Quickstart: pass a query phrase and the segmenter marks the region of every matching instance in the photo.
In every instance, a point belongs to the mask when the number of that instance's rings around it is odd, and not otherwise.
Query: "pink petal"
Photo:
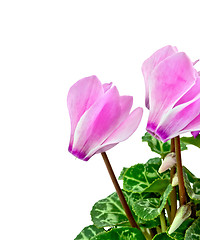
[[[194,63],[193,61],[193,65],[194,65],[199,62],[199,59],[197,59]]]
[[[94,155],[95,154],[96,154],[100,153],[105,152],[117,145],[119,143],[115,143],[115,144],[102,145],[95,149],[94,148],[93,154],[92,153],[87,154],[90,156],[91,154]],[[97,151],[94,150],[98,149]]]
[[[167,58],[163,61],[156,67],[151,75],[150,86],[150,105],[151,107],[148,121],[147,128],[149,132],[154,132],[156,128],[161,120],[161,118],[167,114],[170,109],[172,109],[175,103],[192,87],[195,82],[195,72],[193,68],[193,64],[192,63],[185,53],[177,53]]]
[[[178,106],[179,105],[187,102],[190,101],[195,98],[199,96],[200,96],[200,80],[199,76],[196,80],[195,84],[183,95],[175,105],[174,107]]]
[[[108,83],[106,83],[102,85],[105,93],[107,91],[111,88],[112,85],[112,82]]]
[[[132,107],[133,101],[133,97],[131,96],[120,96],[120,104],[121,110],[120,121],[120,125],[129,115],[130,111]]]
[[[192,131],[191,133],[195,139],[198,135],[199,135],[200,131]]]
[[[127,118],[103,143],[95,148],[95,149],[88,154],[89,156],[94,154],[99,153],[106,151],[110,149],[120,142],[124,141],[130,137],[136,130],[137,129],[142,118],[143,113],[143,109],[139,107],[132,111],[131,113]]]
[[[104,91],[101,83],[96,76],[91,76],[82,79],[77,82],[70,88],[67,99],[67,103],[69,111],[69,113],[71,121],[71,131],[70,144],[69,149],[71,149],[73,142],[74,132],[78,122],[85,111],[89,109],[94,103],[98,99],[104,94]]]
[[[127,119],[108,137],[104,143],[105,144],[118,143],[124,141],[130,137],[136,130],[137,129],[142,118],[143,113],[143,109],[139,107],[137,108],[131,112]]]
[[[123,122],[129,117],[129,113],[131,109],[133,101],[133,97],[129,96],[120,96],[120,101],[121,115],[119,112],[119,125]],[[109,149],[113,147],[118,143],[112,143],[108,145],[108,144],[105,145],[101,143],[93,149],[88,153],[87,157],[91,157],[94,154],[109,150]],[[99,149],[101,149],[100,151],[96,151]],[[119,126],[116,126],[116,128],[119,127]]]
[[[195,132],[199,130],[200,128],[200,114],[198,114],[198,116],[191,121],[182,131],[184,132],[191,131]],[[197,134],[196,132],[195,135]]]
[[[100,99],[89,109],[84,114],[81,118],[77,125],[74,136],[74,142],[73,146],[72,153],[78,157],[85,160],[86,155],[94,148],[102,143],[114,130],[119,123],[120,119],[121,112],[120,101],[120,96],[115,86],[113,88],[106,92],[104,96]]]
[[[188,102],[178,106],[169,111],[164,120],[160,122],[159,126],[156,130],[155,133],[159,136],[162,141],[165,142],[170,139],[180,134],[183,130],[192,120],[198,116],[200,108],[200,98],[196,99],[198,100]]]
[[[149,78],[152,72],[157,65],[162,61],[168,57],[176,53],[177,53],[177,48],[168,45],[160,49],[154,53],[151,57],[146,60],[145,61],[142,66],[142,70],[145,82],[145,96],[146,94],[145,101],[146,106],[149,110]]]

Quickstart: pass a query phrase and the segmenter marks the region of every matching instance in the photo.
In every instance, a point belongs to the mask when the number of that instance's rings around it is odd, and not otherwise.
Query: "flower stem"
[[[157,225],[156,230],[158,234],[161,233],[162,233],[162,232],[159,226],[158,227]]]
[[[176,214],[177,208],[177,202],[176,187],[173,187],[173,189],[170,195],[171,209],[171,213],[170,224],[172,223]],[[170,178],[172,184],[172,180],[176,172],[176,168],[174,167],[172,167],[170,173]],[[171,140],[171,152],[175,152],[175,142],[174,138],[172,139]]]
[[[175,152],[175,139],[173,139],[175,138],[171,139],[171,152]]]
[[[164,212],[162,211],[160,215],[161,228],[162,232],[166,232],[167,228],[166,223]]]
[[[170,207],[168,203],[168,201],[165,206],[166,211],[167,211],[168,218],[170,225],[172,223],[171,218],[171,212]]]
[[[146,240],[152,240],[152,238],[150,234],[151,233],[148,233],[147,229],[144,228],[144,230],[142,232],[145,237]]]
[[[185,189],[184,183],[183,172],[181,157],[180,141],[180,137],[178,136],[176,137],[175,138],[175,149],[177,164],[178,181],[179,183],[179,194],[180,202],[180,206],[185,205],[187,201]]]
[[[114,173],[111,165],[108,158],[106,153],[104,152],[102,153],[101,153],[110,176],[115,188],[118,195],[121,203],[123,207],[129,221],[132,227],[140,229],[139,228],[139,227],[135,221],[133,217],[130,209],[126,201],[121,189],[117,180]]]

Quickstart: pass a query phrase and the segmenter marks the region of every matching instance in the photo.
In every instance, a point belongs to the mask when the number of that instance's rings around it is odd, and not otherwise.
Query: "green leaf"
[[[125,212],[122,206],[118,196],[117,193],[113,193],[106,198],[99,201],[93,206],[91,213],[92,220],[97,227],[112,227],[112,226],[124,224],[129,225],[129,222]],[[132,203],[132,201],[135,201],[139,199],[139,194],[127,193],[124,190],[123,193],[126,199],[128,204]]]
[[[130,226],[130,224],[116,192],[99,201],[93,206],[91,213],[92,220],[95,225],[100,228],[103,227],[111,227],[120,225],[121,226]],[[123,193],[128,204],[130,208],[130,210],[133,203],[133,202],[144,197],[148,197],[152,195],[148,193],[143,194],[143,196],[139,194],[131,193],[124,191],[123,192]],[[141,226],[151,228],[155,227],[159,225],[160,225],[160,221],[158,218],[151,221],[145,221],[136,216],[132,210],[132,212],[133,216],[136,222]]]
[[[174,238],[172,238],[165,233],[160,233],[162,234],[158,234],[152,239],[155,240],[172,240],[173,239],[174,240]]]
[[[121,172],[119,177],[118,180],[123,180],[123,178],[125,174],[125,172],[126,172],[128,168],[126,168],[124,167]]]
[[[126,191],[135,192],[133,193],[152,192],[157,192],[162,193],[166,188],[170,181],[170,175],[169,171],[167,171],[161,174],[158,173],[158,170],[162,162],[160,158],[154,158],[149,160],[146,164],[137,164],[127,169],[124,175],[123,182],[123,187]]]
[[[200,181],[199,180],[193,183],[193,187],[194,193],[200,195]]]
[[[93,240],[145,240],[145,238],[140,230],[136,229],[137,228],[125,227],[127,228],[122,227],[120,228],[115,228],[106,233],[103,233],[96,236],[90,239]]]
[[[184,166],[183,167],[184,171],[187,175],[190,182],[193,183],[199,179],[192,173]]]
[[[195,146],[199,148],[200,148],[200,135],[198,135],[195,139],[192,135],[192,137],[183,137],[181,138],[181,142],[183,142],[185,144],[190,144]]]
[[[100,233],[104,232],[106,231],[102,228],[100,229],[93,225],[92,225],[85,227],[80,233],[74,240],[89,240],[93,237]]]
[[[142,141],[145,142],[147,142],[149,147],[151,148],[151,150],[161,155],[162,153],[162,151],[160,141],[155,138],[150,134],[149,134],[147,131],[143,137],[142,136]]]
[[[200,238],[200,218],[198,218],[198,219],[194,221],[192,225],[190,226],[186,232],[185,236],[185,240],[199,240]]]
[[[144,192],[156,192],[163,193],[168,185],[169,185],[170,181],[169,179],[157,179],[147,188],[146,188]]]
[[[180,240],[184,240],[185,233],[186,231],[192,223],[194,220],[195,219],[190,218],[186,220],[179,226],[179,228],[171,234],[169,235],[175,239]]]
[[[181,152],[182,151],[187,150],[188,149],[186,144],[185,143],[180,141]]]
[[[158,217],[149,221],[146,221],[140,218],[134,214],[134,218],[137,222],[140,227],[149,228],[149,229],[154,228],[160,225],[160,218]]]
[[[161,158],[164,158],[167,154],[171,152],[171,141],[168,141],[164,143],[163,142],[158,140],[150,134],[147,131],[144,136],[143,135],[142,140],[143,142],[147,142],[149,147],[150,147],[152,151],[157,153],[160,154]],[[181,151],[186,150],[187,148],[187,147],[182,141],[181,143]]]
[[[190,198],[190,199],[198,201],[200,201],[200,194],[195,193],[195,192],[191,186],[187,175],[184,170],[183,168],[183,171],[184,181],[187,193]],[[197,191],[197,188],[194,189]]]
[[[166,205],[167,199],[172,190],[173,189],[171,184],[169,184],[163,195],[162,195],[160,199],[159,198],[155,198],[141,199],[133,203],[133,209],[136,215],[141,218],[148,221],[154,219],[160,215],[165,205]]]

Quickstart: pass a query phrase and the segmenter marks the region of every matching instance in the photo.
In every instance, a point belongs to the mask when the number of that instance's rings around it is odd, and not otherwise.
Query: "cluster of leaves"
[[[168,240],[172,239],[183,240],[191,240],[200,239],[200,179],[196,178],[188,169],[184,167],[184,177],[186,190],[194,209],[195,206],[195,215],[183,222],[177,230],[171,234],[168,233],[170,225],[170,221],[166,210],[170,210],[170,193],[172,192],[173,188],[170,182],[170,172],[169,170],[161,174],[157,173],[163,159],[170,151],[170,142],[164,143],[164,144],[151,136],[150,134],[146,133],[141,140],[147,142],[151,150],[159,154],[161,156],[149,160],[144,164],[137,164],[128,168],[123,168],[121,173],[119,179],[123,181],[123,193],[131,210],[135,220],[140,227],[141,230],[131,227],[120,201],[116,193],[111,194],[106,198],[95,203],[91,211],[91,217],[94,225],[91,225],[83,229],[79,235],[74,240],[143,240],[147,239],[160,240]],[[193,138],[193,144],[190,139],[185,138],[181,145],[181,150],[187,149],[186,144],[189,144],[198,145]]]

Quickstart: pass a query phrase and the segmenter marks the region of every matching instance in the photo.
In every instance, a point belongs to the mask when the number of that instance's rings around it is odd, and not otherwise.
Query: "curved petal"
[[[150,57],[146,60],[145,61],[142,66],[142,72],[144,77],[145,83],[145,103],[147,108],[149,109],[149,77],[152,72],[157,65],[162,61],[168,57],[178,52],[176,47],[173,47],[169,45],[162,48],[157,51]]]
[[[130,137],[136,130],[137,129],[142,118],[143,113],[143,109],[139,107],[138,107],[130,113],[130,114],[124,122],[105,140],[102,144],[98,146],[89,153],[88,156],[91,156],[97,153],[100,153],[106,151],[110,149],[120,142],[124,141]]]
[[[120,124],[128,117],[133,103],[133,97],[131,96],[120,96],[120,103],[121,111],[120,120]]]
[[[129,117],[129,113],[131,109],[133,101],[133,97],[129,96],[120,96],[120,100],[121,114],[121,116],[119,112],[119,125],[123,122]],[[88,153],[87,156],[88,157],[90,158],[93,155],[97,153],[103,152],[108,150],[116,145],[117,143],[112,144],[112,143],[108,145],[108,144],[105,145],[101,143],[101,144],[97,146]],[[116,126],[116,128],[119,127],[119,126]],[[112,136],[112,133],[111,134]]]
[[[143,113],[143,109],[139,107],[137,108],[131,112],[127,119],[108,137],[104,143],[105,144],[111,144],[120,142],[124,141],[130,137],[136,130],[137,129],[142,118]]]
[[[112,82],[108,83],[106,83],[102,85],[105,93],[107,91],[112,87]]]
[[[78,122],[85,111],[89,109],[96,101],[98,99],[104,94],[104,91],[101,83],[96,76],[92,76],[81,79],[77,82],[70,88],[67,99],[67,103],[70,117],[71,121],[71,131],[70,144],[69,149],[71,149],[73,142],[74,132]]]
[[[72,150],[72,153],[81,159],[85,160],[86,155],[94,148],[102,143],[114,130],[118,126],[120,119],[121,111],[120,100],[120,96],[115,86],[108,91],[104,95],[101,99],[91,106],[91,108],[86,111],[81,118],[77,125],[74,136],[74,142]]]
[[[93,155],[96,154],[100,153],[105,152],[117,145],[119,143],[115,143],[113,144],[103,145],[99,147],[99,148],[95,153],[94,151]],[[88,155],[90,155],[89,153]]]
[[[198,132],[199,129],[200,131],[200,114],[198,114],[198,116],[191,121],[184,129],[183,127],[183,132],[189,131]],[[196,136],[199,134],[195,133],[193,136],[195,135]]]
[[[200,98],[199,98],[194,101],[191,101],[178,106],[170,111],[168,113],[165,118],[159,125],[155,132],[158,137],[164,142],[180,134],[185,127],[195,118],[198,116],[200,109]]]
[[[194,85],[195,81],[195,72],[193,68],[193,64],[192,63],[185,53],[177,53],[167,58],[158,65],[154,70],[151,75],[150,88],[150,105],[151,107],[147,127],[150,132],[154,132],[162,118],[166,114],[167,114],[170,109],[172,109],[175,103]]]
[[[179,105],[187,102],[190,101],[195,98],[199,96],[200,96],[200,79],[199,76],[196,80],[195,84],[184,94],[174,106],[175,107]]]
[[[200,59],[197,59],[194,63],[193,61],[193,65],[194,65],[199,62]]]

